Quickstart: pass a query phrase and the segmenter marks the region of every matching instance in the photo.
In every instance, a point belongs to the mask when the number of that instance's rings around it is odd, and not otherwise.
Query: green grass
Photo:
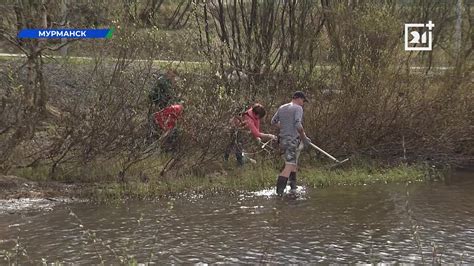
[[[206,74],[211,73],[212,66],[206,62],[195,62],[159,60],[152,60],[152,68],[157,70],[164,69],[173,69],[181,73],[201,73]],[[67,57],[65,58],[58,56],[51,59],[46,59],[44,62],[54,64],[63,64],[71,66],[85,66],[93,67],[96,62],[96,58],[78,57]],[[0,56],[0,63],[7,63],[16,61],[21,62],[25,62],[22,60],[27,60],[22,57],[4,57]],[[111,64],[111,65],[115,63],[115,59],[107,58],[102,61],[102,63]],[[146,60],[137,59],[130,65],[137,65],[146,61]]]
[[[355,168],[348,170],[334,170],[334,171],[319,169],[312,169],[304,171],[299,175],[303,177],[303,182],[310,187],[325,187],[337,185],[361,185],[375,183],[394,183],[412,181],[421,181],[425,179],[426,171],[422,166],[416,166],[400,165],[392,168],[373,168],[364,166]]]
[[[182,175],[175,176],[174,174],[164,177],[159,176],[160,171],[167,160],[167,156],[155,156],[139,162],[131,167],[126,173],[124,182],[119,182],[117,178],[121,163],[115,160],[95,162],[84,166],[77,166],[70,168],[58,168],[54,180],[50,175],[50,168],[44,166],[32,168],[24,168],[13,170],[11,174],[31,180],[42,182],[55,181],[70,182],[80,184],[85,189],[79,193],[84,197],[101,202],[112,202],[132,199],[149,200],[165,197],[174,197],[198,193],[199,194],[231,193],[241,191],[252,191],[274,187],[279,170],[271,161],[256,165],[246,164],[243,168],[231,167],[217,163],[206,170],[202,169]],[[342,169],[333,170],[323,165],[311,166],[304,164],[302,169],[298,174],[298,184],[313,188],[346,185],[361,185],[375,183],[395,183],[420,181],[428,179],[440,179],[442,173],[426,166],[401,164],[394,166],[389,166],[372,161],[362,159],[358,160],[354,159]],[[143,183],[139,177],[143,174],[148,177],[148,183]]]
[[[88,197],[100,202],[114,202],[132,199],[149,200],[165,197],[175,197],[186,196],[190,194],[198,194],[209,195],[221,193],[231,193],[241,191],[252,191],[274,187],[278,170],[270,165],[247,166],[242,169],[233,169],[226,172],[222,171],[204,177],[200,176],[169,177],[144,183],[137,181],[125,183],[115,183],[103,184],[95,188]],[[394,183],[422,181],[426,179],[427,172],[425,167],[418,165],[403,165],[387,168],[376,168],[365,165],[354,166],[350,169],[340,170],[331,170],[327,168],[306,168],[298,174],[298,184],[310,187],[324,187],[346,185],[360,185],[376,183]]]
[[[46,181],[50,180],[49,174],[50,172],[50,167],[46,166],[38,166],[36,167],[28,167],[15,169],[11,170],[10,174],[21,177],[25,178],[32,181],[37,181],[41,182],[42,181]]]
[[[154,179],[147,183],[145,183],[135,180],[125,183],[118,183],[116,182],[96,185],[89,195],[84,196],[100,202],[113,202],[131,199],[148,200],[165,197],[175,197],[192,194],[213,194],[225,192],[233,192],[245,190],[255,190],[271,186],[273,185],[275,179],[276,173],[272,168],[264,166],[253,168],[249,167],[241,169],[235,169],[225,172],[219,172],[206,176],[197,176],[193,175],[178,177],[170,177]]]
[[[100,202],[118,202],[128,200],[151,200],[169,197],[184,197],[195,194],[210,195],[224,193],[230,194],[242,191],[254,191],[274,187],[279,170],[271,161],[258,165],[247,164],[243,168],[231,167],[217,163],[206,170],[200,168],[196,171],[177,176],[173,174],[163,177],[158,176],[166,160],[166,155],[141,161],[127,171],[124,182],[120,182],[117,178],[117,173],[121,170],[119,161],[107,161],[92,163],[86,166],[67,169],[59,168],[56,176],[53,180],[49,174],[50,169],[44,166],[33,168],[24,168],[13,170],[11,174],[31,180],[42,182],[56,181],[63,182],[71,182],[79,185],[79,191],[74,191],[74,195]],[[442,179],[443,173],[439,170],[423,165],[413,165],[401,164],[394,166],[389,166],[371,161],[355,160],[350,164],[345,165],[345,169],[333,169],[323,166],[305,166],[298,174],[298,184],[313,188],[323,188],[333,186],[353,186],[377,183],[396,183],[413,182],[427,180]],[[144,173],[148,178],[148,182],[144,183],[139,177]]]

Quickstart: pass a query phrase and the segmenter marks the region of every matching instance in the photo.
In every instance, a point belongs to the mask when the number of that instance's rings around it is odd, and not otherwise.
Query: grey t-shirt
[[[272,116],[271,125],[275,124],[280,123],[280,131],[279,136],[282,138],[287,137],[291,138],[295,138],[299,137],[298,129],[302,127],[303,109],[300,105],[294,104],[290,102],[279,107],[279,108],[273,117]]]

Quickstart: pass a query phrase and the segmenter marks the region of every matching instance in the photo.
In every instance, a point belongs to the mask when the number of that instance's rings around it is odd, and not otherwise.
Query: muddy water
[[[300,190],[301,197],[296,200],[275,198],[271,189],[232,196],[227,195],[152,203],[136,202],[118,206],[98,206],[85,203],[56,206],[53,210],[0,215],[0,260],[23,263],[56,262],[95,263],[118,263],[124,261],[170,263],[214,263],[218,262],[255,263],[285,263],[334,262],[338,263],[411,262],[474,263],[474,174],[468,173],[458,175],[447,182],[379,185]]]

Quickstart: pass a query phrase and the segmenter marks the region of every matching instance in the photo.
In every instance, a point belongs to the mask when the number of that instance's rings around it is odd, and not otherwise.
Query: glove
[[[266,138],[267,137],[272,140],[276,141],[277,139],[277,137],[275,135],[271,134],[266,134]]]

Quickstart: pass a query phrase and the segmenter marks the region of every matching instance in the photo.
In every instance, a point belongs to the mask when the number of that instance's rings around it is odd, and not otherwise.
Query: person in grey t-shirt
[[[276,125],[279,129],[280,148],[283,150],[285,163],[285,167],[278,177],[277,181],[276,190],[278,195],[282,196],[289,178],[290,181],[290,194],[294,195],[296,191],[296,181],[297,163],[300,151],[303,149],[303,144],[308,145],[311,141],[306,135],[302,124],[303,116],[303,108],[304,104],[307,100],[305,94],[300,91],[296,91],[293,95],[291,102],[280,106],[271,121],[272,125]]]

